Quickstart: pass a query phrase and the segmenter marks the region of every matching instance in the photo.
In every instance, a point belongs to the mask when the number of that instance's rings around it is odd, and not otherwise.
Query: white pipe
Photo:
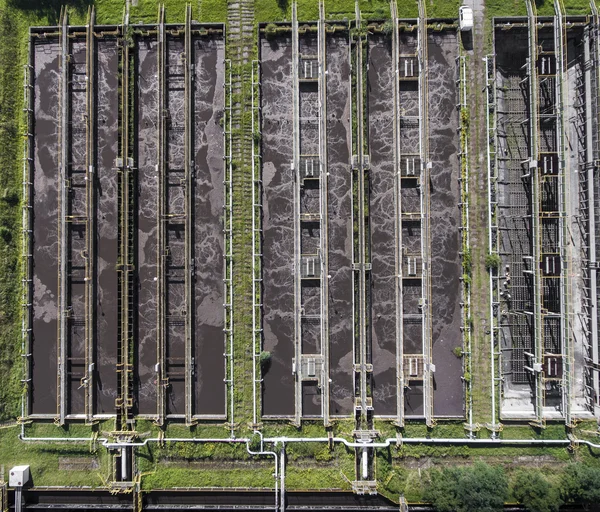
[[[362,457],[361,463],[362,469],[362,479],[367,481],[368,477],[368,451],[366,447],[364,447],[363,446],[361,458]]]
[[[285,443],[282,443],[282,446],[280,456],[280,462],[281,466],[280,477],[281,481],[280,486],[281,491],[280,492],[280,512],[285,512]]]
[[[402,438],[399,444],[450,445],[468,446],[487,445],[563,446],[572,444],[573,440],[567,439],[506,439],[502,438],[480,439],[458,438],[428,438],[418,437],[416,438]],[[386,439],[379,443],[367,442],[352,442],[340,437],[335,437],[331,439],[327,437],[305,438],[274,437],[262,439],[261,443],[284,443],[305,442],[341,443],[350,448],[386,448],[393,444],[397,444],[399,440],[395,437]],[[120,448],[124,446],[141,447],[150,442],[183,442],[206,443],[244,443],[249,446],[250,438],[148,438],[141,442],[136,443],[132,442],[128,443],[109,442],[107,438],[97,438],[105,448]],[[37,438],[27,437],[22,433],[18,437],[21,441],[28,442],[89,442],[94,441],[94,437],[84,438],[69,438],[41,437]],[[600,445],[587,440],[579,439],[576,443],[600,449]],[[265,452],[257,453],[270,455],[274,452]]]
[[[249,454],[256,455],[266,455],[273,456],[274,459],[275,471],[274,475],[275,479],[275,506],[274,510],[277,511],[279,510],[279,504],[278,481],[279,477],[278,472],[279,467],[278,464],[278,457],[275,451],[264,451],[264,440],[261,432],[256,430],[255,429],[254,434],[260,436],[260,451],[257,452],[251,451],[249,441],[246,442],[246,449]]]
[[[127,448],[123,447],[121,449],[121,479],[122,481],[126,481],[128,476],[127,465]]]

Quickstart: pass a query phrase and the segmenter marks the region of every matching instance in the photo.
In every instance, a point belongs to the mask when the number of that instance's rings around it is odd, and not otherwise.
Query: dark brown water
[[[34,138],[33,201],[33,287],[32,378],[31,413],[36,414],[57,414],[57,353],[58,287],[58,233],[57,229],[58,209],[58,128],[59,110],[58,106],[59,60],[60,48],[58,42],[47,42],[34,44],[34,92],[35,98],[34,109],[35,123],[33,132]]]
[[[292,359],[294,355],[294,287],[293,264],[294,259],[293,196],[294,179],[291,164],[293,156],[292,139],[293,131],[291,59],[292,55],[291,38],[281,36],[275,41],[261,40],[261,56],[262,158],[263,200],[263,307],[264,350],[271,352],[271,363],[268,372],[264,375],[263,392],[263,416],[290,416],[294,414],[294,377],[292,373]]]
[[[347,35],[327,36],[327,124],[328,216],[329,285],[330,385],[330,415],[348,415],[353,412],[354,404],[353,360],[353,271],[352,173],[350,166],[351,147],[350,106],[350,67]]]
[[[194,287],[195,315],[194,356],[196,370],[194,384],[194,414],[201,415],[225,416],[225,379],[224,314],[223,303],[225,302],[223,282],[224,264],[223,214],[224,196],[223,184],[224,174],[224,163],[223,130],[220,124],[224,109],[224,60],[225,56],[224,41],[220,38],[203,38],[194,41],[195,80],[194,85],[194,167],[196,175],[195,184],[194,239],[195,283]]]
[[[459,144],[458,123],[456,75],[455,60],[458,55],[458,43],[456,32],[432,32],[428,36],[428,100],[430,159],[432,163],[430,190],[431,194],[431,280],[433,361],[436,366],[434,377],[434,415],[438,417],[463,416],[462,360],[453,354],[453,348],[462,346],[461,319],[461,284],[459,280],[462,273],[462,267],[459,252],[461,247],[460,224],[460,190],[458,181],[460,170],[457,154]]]

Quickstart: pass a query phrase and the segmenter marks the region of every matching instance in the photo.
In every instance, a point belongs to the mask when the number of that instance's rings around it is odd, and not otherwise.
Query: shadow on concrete
[[[466,52],[467,51],[472,51],[473,49],[473,32],[471,29],[470,31],[460,32],[460,35],[461,41]]]

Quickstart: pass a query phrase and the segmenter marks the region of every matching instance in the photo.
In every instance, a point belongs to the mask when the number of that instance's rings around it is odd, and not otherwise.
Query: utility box
[[[472,30],[473,26],[473,12],[471,8],[466,6],[461,6],[459,9],[459,24],[460,30],[464,32]]]
[[[29,482],[30,474],[30,465],[21,465],[13,467],[10,471],[9,478],[9,487],[21,487]]]

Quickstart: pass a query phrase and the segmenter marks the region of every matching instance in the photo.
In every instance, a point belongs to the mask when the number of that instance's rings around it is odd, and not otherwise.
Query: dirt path
[[[463,2],[474,10],[474,29],[471,37],[465,39],[468,60],[470,117],[470,183],[470,237],[473,262],[472,310],[473,324],[473,345],[472,349],[473,381],[473,403],[474,421],[482,424],[491,421],[491,390],[489,328],[489,289],[488,274],[485,268],[485,257],[487,253],[487,207],[486,112],[485,96],[482,91],[485,86],[485,63],[483,59],[485,55],[486,27],[484,14],[485,0],[467,0]]]

